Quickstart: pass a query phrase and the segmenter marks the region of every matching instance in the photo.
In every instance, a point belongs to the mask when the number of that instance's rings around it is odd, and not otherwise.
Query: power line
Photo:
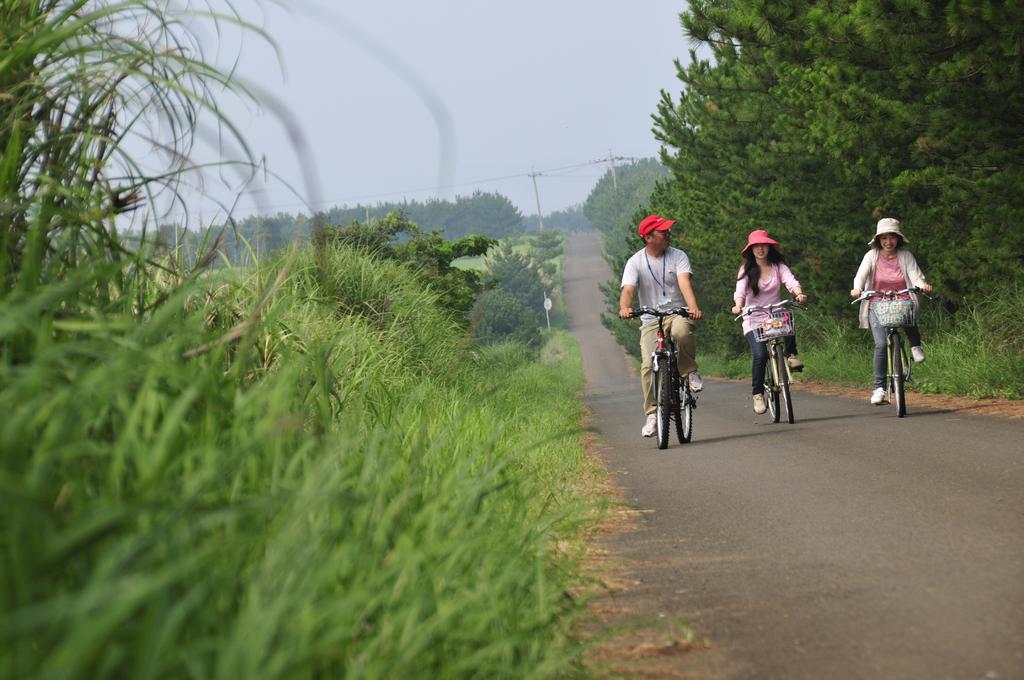
[[[519,173],[465,181],[453,184],[392,191],[370,194],[355,195],[341,198],[323,199],[313,204],[301,201],[258,206],[258,212],[267,212],[295,208],[303,208],[311,210],[346,204],[353,201],[360,202],[397,196],[465,187],[529,177],[534,182],[535,199],[538,206],[538,216],[540,212],[539,194],[535,177],[544,176],[554,179],[571,178],[571,176],[553,174],[614,161],[636,161],[640,158],[608,155],[608,157],[562,166],[524,173]],[[263,194],[270,193],[265,189],[254,189],[246,193],[253,194]]]
[[[415,189],[410,189],[371,194],[356,195],[337,199],[327,199],[320,201],[321,205],[344,203],[350,201],[358,201],[432,191],[458,188],[527,177],[534,178],[541,175],[575,169],[606,162],[605,158],[595,161],[591,161],[558,167],[527,173],[522,173],[472,180],[448,185],[424,187]],[[286,207],[284,206],[271,206],[275,207]]]

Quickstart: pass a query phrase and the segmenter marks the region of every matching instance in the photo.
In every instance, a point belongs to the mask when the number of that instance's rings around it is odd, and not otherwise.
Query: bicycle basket
[[[885,327],[915,326],[915,306],[912,300],[894,299],[892,300],[879,300],[874,303],[871,308],[874,312],[880,324]]]
[[[787,310],[775,310],[768,316],[764,317],[754,329],[755,339],[759,342],[764,342],[771,338],[795,335],[795,320],[791,312]]]

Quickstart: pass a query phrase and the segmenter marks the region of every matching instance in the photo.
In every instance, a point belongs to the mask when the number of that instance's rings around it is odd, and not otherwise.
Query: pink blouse
[[[783,284],[791,293],[800,287],[800,283],[794,276],[787,265],[780,263],[771,266],[769,280],[759,280],[759,290],[757,294],[752,293],[748,280],[740,268],[734,294],[734,300],[744,299],[743,306],[760,305],[768,305],[778,302],[782,299],[780,292]],[[756,315],[743,318],[743,330],[744,334],[753,330],[760,322]]]

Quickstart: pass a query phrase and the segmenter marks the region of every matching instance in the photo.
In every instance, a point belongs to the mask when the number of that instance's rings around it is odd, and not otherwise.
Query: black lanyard
[[[668,250],[666,250],[662,257],[663,273],[661,281],[659,281],[654,273],[650,263],[648,255],[645,248],[644,254],[648,269],[655,283],[661,286],[663,298],[667,298],[666,284],[667,276],[667,262]]]

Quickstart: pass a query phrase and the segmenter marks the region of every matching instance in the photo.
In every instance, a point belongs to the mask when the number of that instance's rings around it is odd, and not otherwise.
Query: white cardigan
[[[908,283],[908,287],[920,287],[926,284],[925,278],[913,255],[907,250],[901,247],[896,251],[900,269]],[[873,281],[879,250],[873,248],[866,253],[854,278],[852,289],[864,291],[870,289]],[[863,300],[860,305],[859,318],[859,324],[861,328],[870,328],[869,318],[869,300]],[[910,293],[916,307],[919,303],[916,294]]]

